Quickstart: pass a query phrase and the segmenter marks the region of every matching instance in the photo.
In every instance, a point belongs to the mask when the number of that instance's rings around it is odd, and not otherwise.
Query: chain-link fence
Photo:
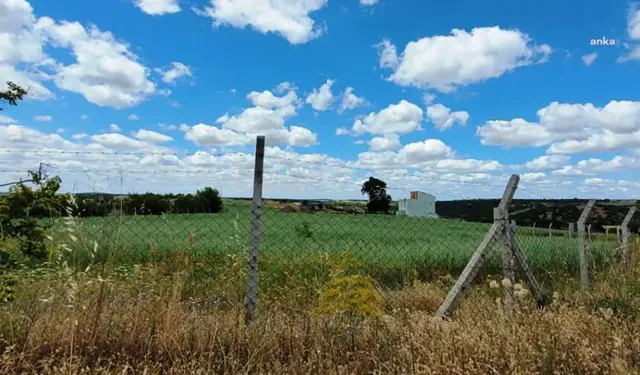
[[[606,234],[598,218],[604,206],[596,202],[595,207],[586,212],[587,201],[581,201],[548,226],[548,217],[540,215],[518,221],[529,210],[555,206],[553,201],[537,200],[535,204],[517,199],[517,182],[510,197],[500,199],[503,190],[508,188],[506,181],[489,195],[495,199],[481,201],[463,200],[436,201],[436,197],[406,187],[388,186],[407,195],[407,200],[392,202],[390,208],[371,212],[366,200],[262,198],[263,192],[279,195],[268,187],[276,180],[304,192],[319,196],[329,184],[349,192],[359,192],[363,182],[350,179],[328,179],[291,168],[284,172],[278,171],[278,163],[292,161],[281,155],[264,156],[265,172],[252,168],[254,155],[244,154],[244,168],[206,176],[204,184],[223,187],[222,191],[202,187],[188,194],[125,194],[122,188],[124,175],[107,171],[106,181],[95,193],[57,194],[45,180],[37,182],[38,189],[22,191],[21,184],[15,184],[9,195],[3,197],[3,250],[9,262],[36,262],[71,265],[76,269],[110,271],[125,277],[149,266],[161,274],[184,273],[183,298],[197,299],[217,308],[245,308],[250,321],[257,312],[275,307],[297,311],[322,311],[328,309],[346,309],[371,297],[368,290],[383,290],[381,297],[390,306],[402,299],[408,288],[420,288],[421,283],[436,282],[446,288],[456,288],[455,277],[468,277],[467,284],[490,278],[498,280],[511,271],[504,258],[505,252],[512,251],[516,263],[525,261],[528,275],[545,289],[555,277],[579,277],[582,266],[592,273],[618,263],[629,251],[621,234]],[[182,177],[170,179],[161,171],[129,169],[127,176],[136,184],[136,174],[146,174],[145,188],[163,187],[167,192],[173,189],[166,184],[189,185],[190,178],[205,170],[187,170]],[[413,304],[440,304],[446,296],[435,292],[425,299],[412,299]],[[436,188],[444,179],[415,173],[411,178],[420,179]],[[301,161],[310,164],[321,164],[323,168],[360,168],[310,160]],[[226,188],[233,187],[245,196],[236,198],[223,195]],[[72,175],[76,171],[52,167],[50,174]],[[78,171],[93,181],[83,185],[88,187],[98,179],[89,171]],[[346,300],[337,297],[333,291],[352,292]],[[623,226],[623,220],[616,216],[612,226]],[[633,226],[625,232],[626,239],[637,230]],[[472,188],[482,190],[486,184],[478,183]],[[180,177],[180,168],[175,168],[171,172]],[[532,187],[521,186],[522,191],[533,191]],[[584,213],[586,220],[580,225],[580,218]]]

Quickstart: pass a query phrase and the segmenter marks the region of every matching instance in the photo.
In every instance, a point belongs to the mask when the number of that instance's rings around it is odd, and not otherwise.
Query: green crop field
[[[400,271],[414,270],[424,274],[449,272],[456,275],[462,270],[489,229],[489,224],[440,219],[413,218],[388,215],[350,215],[346,214],[286,212],[266,206],[263,212],[261,259],[262,264],[296,262],[303,268],[305,262],[325,254],[330,256],[347,253],[358,259],[371,274],[384,274],[383,278],[392,278]],[[204,262],[218,259],[222,255],[244,256],[248,247],[250,227],[250,207],[247,201],[228,201],[223,212],[216,214],[191,214],[152,216],[113,216],[78,219],[85,245],[97,242],[99,251],[96,260],[109,256],[111,261],[117,264],[138,264],[166,257],[179,250],[188,251],[192,258]],[[517,230],[516,240],[527,255],[531,268],[540,275],[556,272],[577,273],[579,265],[578,239],[569,237],[567,232],[553,231],[551,238],[547,229],[522,227]],[[592,264],[599,265],[613,261],[617,244],[613,236],[608,240],[601,235],[595,236],[589,243]],[[494,251],[483,269],[488,272],[498,271],[500,266],[499,253]],[[52,233],[59,238],[64,220],[58,219]]]

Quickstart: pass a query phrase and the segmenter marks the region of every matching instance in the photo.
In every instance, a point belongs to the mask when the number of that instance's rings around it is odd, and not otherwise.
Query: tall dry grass
[[[401,290],[385,292],[382,318],[345,321],[344,317],[315,315],[288,301],[289,297],[261,301],[259,319],[248,329],[244,324],[241,303],[217,299],[202,290],[197,293],[186,293],[187,269],[166,273],[153,266],[135,268],[125,276],[85,273],[59,269],[37,274],[20,274],[14,301],[0,307],[0,374],[35,373],[185,373],[354,374],[389,373],[450,374],[531,373],[601,374],[605,373],[628,374],[640,372],[640,278],[620,271],[598,276],[593,288],[588,291],[575,290],[572,282],[554,296],[553,304],[541,311],[524,295],[513,314],[505,313],[501,300],[501,289],[490,289],[488,280],[470,291],[459,310],[451,320],[437,321],[431,317],[446,294],[446,283],[416,283]]]

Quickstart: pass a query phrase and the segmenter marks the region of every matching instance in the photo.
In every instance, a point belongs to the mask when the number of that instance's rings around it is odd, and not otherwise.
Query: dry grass
[[[545,311],[537,309],[532,301],[523,299],[514,315],[506,314],[498,301],[502,290],[489,288],[487,283],[472,289],[452,321],[436,321],[431,317],[446,293],[445,283],[419,283],[394,292],[386,292],[383,318],[353,322],[337,316],[316,316],[291,307],[287,297],[261,301],[260,319],[247,329],[242,320],[242,306],[235,303],[190,296],[185,291],[186,272],[161,273],[155,268],[139,268],[126,277],[111,276],[105,279],[89,274],[54,271],[45,276],[21,275],[15,301],[0,308],[0,373],[202,373],[341,374],[398,373],[442,374],[539,373],[595,374],[608,373],[640,373],[640,278],[615,272],[599,278],[589,293],[569,288],[561,292]],[[206,290],[192,295],[206,295]]]

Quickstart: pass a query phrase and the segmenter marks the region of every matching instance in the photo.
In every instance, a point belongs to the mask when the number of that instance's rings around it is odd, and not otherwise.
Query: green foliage
[[[202,208],[203,212],[212,213],[216,213],[221,211],[223,206],[222,199],[220,198],[218,190],[214,189],[210,187],[206,187],[201,190],[197,190],[196,198],[198,205]]]
[[[18,101],[23,99],[23,97],[27,95],[27,91],[18,85],[14,83],[9,81],[10,82],[6,82],[7,86],[7,91],[0,91],[0,101],[8,102],[9,105],[16,106]],[[1,106],[0,110],[2,110]]]
[[[299,237],[304,238],[309,238],[313,237],[313,232],[311,226],[311,225],[308,221],[304,221],[295,227],[295,231]]]
[[[392,198],[386,191],[387,184],[383,181],[370,176],[369,180],[364,182],[361,189],[361,193],[369,195],[369,201],[367,204],[367,209],[370,213],[389,212]]]
[[[36,172],[29,171],[30,179],[37,189],[33,189],[22,182],[18,183],[11,187],[9,193],[0,205],[0,222],[4,237],[18,240],[21,253],[29,260],[42,261],[47,259],[47,253],[44,241],[46,237],[46,231],[51,225],[37,218],[52,215],[59,210],[56,194],[62,181],[57,177],[49,178],[40,171]]]

